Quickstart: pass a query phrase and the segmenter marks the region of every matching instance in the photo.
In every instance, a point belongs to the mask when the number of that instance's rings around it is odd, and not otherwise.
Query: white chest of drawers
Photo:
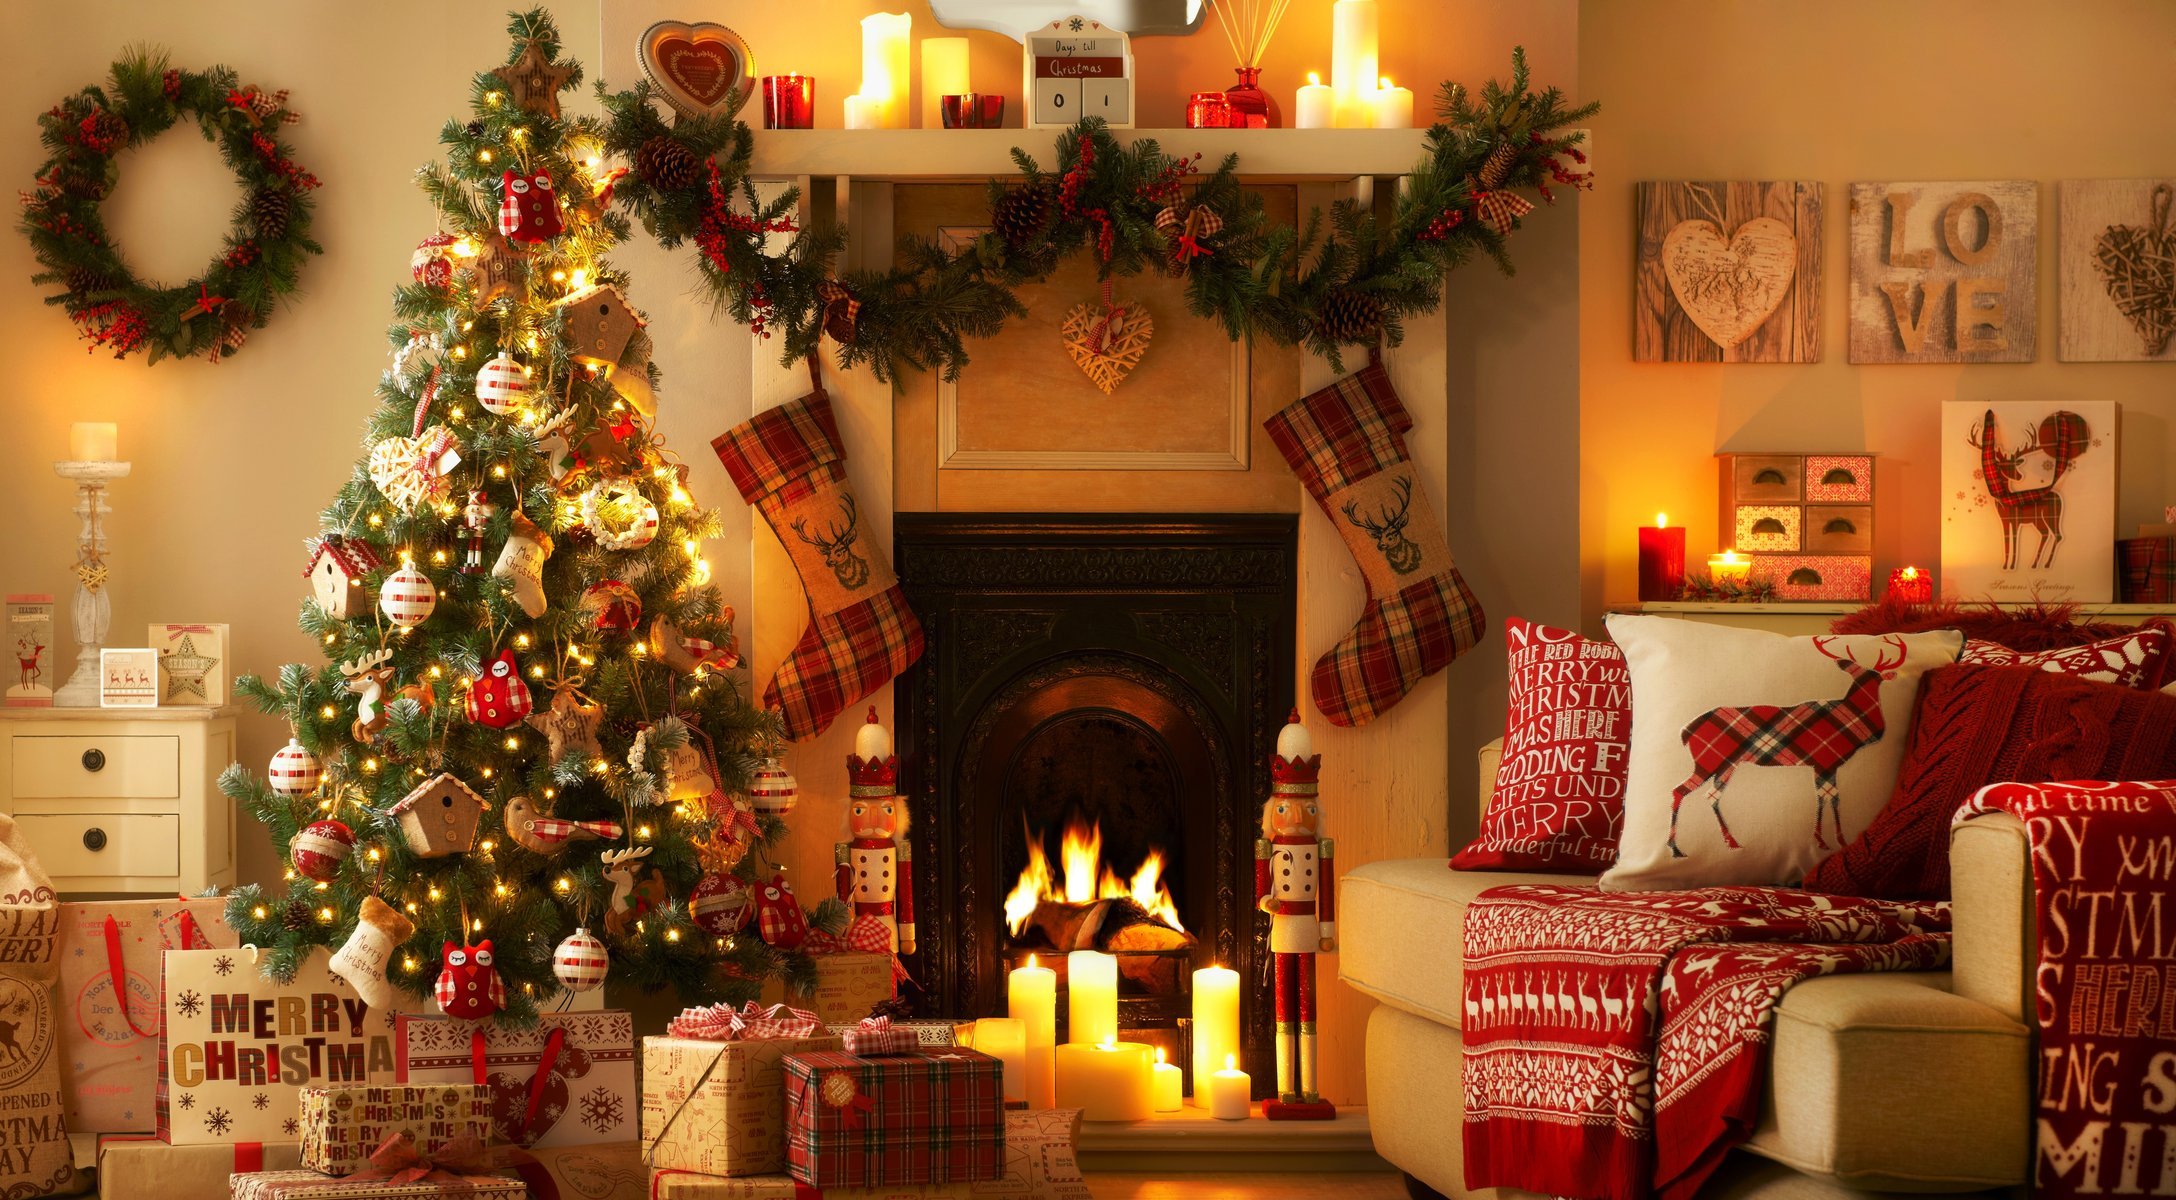
[[[233,803],[215,785],[218,774],[235,759],[235,709],[151,708],[136,710],[64,708],[0,709],[0,809],[14,817],[57,889],[64,893],[192,893],[235,882],[236,834]]]

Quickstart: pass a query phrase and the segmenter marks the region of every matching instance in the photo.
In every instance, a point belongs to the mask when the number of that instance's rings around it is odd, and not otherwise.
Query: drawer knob
[[[83,768],[90,772],[99,772],[106,764],[106,757],[101,749],[93,748],[84,751],[81,757]]]
[[[104,849],[108,841],[108,837],[104,830],[95,827],[86,831],[83,836],[82,841],[86,849],[94,852]]]

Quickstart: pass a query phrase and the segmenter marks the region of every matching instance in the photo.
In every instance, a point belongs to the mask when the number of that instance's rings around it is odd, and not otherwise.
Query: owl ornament
[[[809,932],[807,916],[799,906],[792,889],[782,871],[774,874],[771,880],[755,889],[755,904],[759,934],[763,941],[775,949],[791,949],[801,946],[807,939]]]
[[[533,702],[529,688],[521,677],[518,664],[511,650],[503,650],[485,666],[480,677],[471,684],[466,700],[466,714],[471,721],[495,729],[507,729],[519,724],[531,714]]]
[[[499,215],[499,229],[502,235],[514,241],[540,243],[562,235],[565,231],[557,194],[548,173],[539,171],[532,176],[524,176],[513,170],[506,170],[502,182],[503,192]]]
[[[500,1012],[505,1002],[503,985],[495,968],[492,941],[486,939],[472,947],[463,947],[449,941],[443,944],[442,967],[434,988],[437,1004],[446,1015],[461,1020],[483,1020]]]

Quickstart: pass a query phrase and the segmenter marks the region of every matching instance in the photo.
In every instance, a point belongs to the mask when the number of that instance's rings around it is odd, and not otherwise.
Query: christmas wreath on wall
[[[1015,148],[1018,178],[991,182],[990,230],[962,247],[906,237],[891,268],[834,274],[830,264],[846,240],[841,227],[802,228],[795,219],[800,195],[791,188],[766,203],[748,178],[754,135],[735,113],[664,120],[649,84],[606,96],[605,147],[633,165],[605,191],[668,247],[694,242],[702,281],[720,306],[767,338],[781,337],[786,362],[813,356],[828,335],[841,367],[865,366],[881,380],[935,367],[951,380],[968,361],[966,345],[1026,313],[1013,289],[1048,276],[1063,257],[1085,249],[1095,255],[1104,289],[1100,315],[1081,331],[1091,344],[1071,350],[1097,352],[1124,309],[1112,296],[1111,280],[1157,269],[1185,279],[1191,312],[1220,322],[1232,337],[1261,336],[1282,345],[1303,345],[1342,371],[1341,350],[1399,343],[1404,319],[1436,309],[1446,273],[1482,254],[1509,274],[1508,239],[1534,204],[1512,189],[1529,188],[1553,202],[1552,186],[1591,187],[1576,125],[1599,111],[1596,103],[1568,107],[1559,88],[1532,92],[1523,50],[1514,50],[1509,84],[1491,81],[1477,97],[1456,82],[1442,85],[1424,157],[1382,213],[1345,200],[1297,230],[1269,222],[1259,196],[1239,185],[1237,154],[1200,176],[1198,158],[1173,158],[1146,137],[1123,144],[1098,119],[1085,120],[1058,138],[1055,173]]]
[[[302,262],[322,248],[309,237],[312,205],[308,195],[321,181],[292,160],[278,130],[299,118],[287,108],[287,94],[239,84],[235,71],[221,66],[200,72],[171,68],[163,55],[139,51],[114,63],[106,87],[91,85],[64,99],[39,118],[41,139],[49,155],[24,199],[20,224],[42,269],[32,281],[64,288],[46,301],[63,307],[92,349],[110,349],[117,359],[142,351],[152,363],[164,357],[201,356],[215,362],[241,348],[250,330],[263,327],[278,299],[295,291]],[[137,279],[103,225],[100,205],[118,183],[118,154],[155,139],[186,118],[192,119],[239,180],[245,197],[221,252],[199,276],[177,286],[159,286]]]

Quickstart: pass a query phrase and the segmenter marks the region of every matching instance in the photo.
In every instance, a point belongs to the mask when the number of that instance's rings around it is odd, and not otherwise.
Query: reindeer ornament
[[[339,669],[345,681],[346,690],[359,697],[357,715],[350,728],[351,735],[358,743],[371,744],[389,722],[386,696],[396,670],[390,665],[393,654],[391,650],[379,650],[339,664]]]
[[[1270,944],[1275,976],[1277,1099],[1265,1104],[1265,1117],[1274,1120],[1333,1119],[1336,1109],[1319,1096],[1316,1015],[1316,953],[1335,951],[1333,841],[1320,836],[1320,814],[1317,798],[1320,761],[1296,707],[1278,738],[1271,764],[1272,791],[1263,808],[1261,834],[1255,848],[1255,888],[1259,909],[1271,915]]]

